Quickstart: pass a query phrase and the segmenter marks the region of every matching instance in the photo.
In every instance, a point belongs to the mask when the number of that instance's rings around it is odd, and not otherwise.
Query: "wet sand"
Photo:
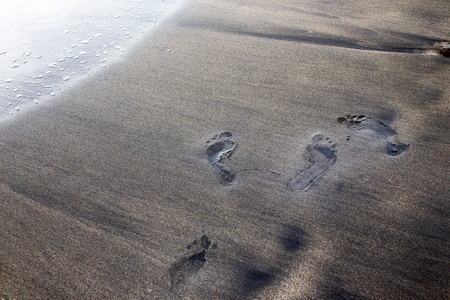
[[[6,299],[445,299],[449,297],[450,265],[448,182],[449,59],[430,51],[435,43],[450,40],[445,0],[421,3],[379,1],[375,3],[345,2],[248,1],[193,1],[145,41],[126,60],[111,67],[107,71],[0,126],[0,295]]]

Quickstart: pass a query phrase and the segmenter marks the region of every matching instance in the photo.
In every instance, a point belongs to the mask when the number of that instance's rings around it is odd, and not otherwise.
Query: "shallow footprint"
[[[176,293],[178,291],[178,287],[186,282],[187,279],[203,268],[208,259],[207,255],[210,249],[217,247],[214,245],[212,245],[211,240],[205,234],[198,240],[194,240],[191,244],[186,247],[187,251],[185,254],[174,263],[173,263],[169,269],[170,282],[171,286],[171,291]]]
[[[397,134],[396,130],[385,124],[381,122],[368,118],[363,115],[357,116],[356,115],[352,116],[348,115],[347,117],[342,117],[338,118],[338,122],[342,124],[346,124],[350,130],[369,130],[378,135],[386,137],[398,135]]]
[[[229,132],[223,132],[208,142],[211,143],[206,150],[206,156],[211,166],[218,174],[220,178],[222,184],[228,185],[232,183],[235,174],[231,173],[233,172],[220,163],[229,158],[235,150],[236,144],[233,140],[233,135]]]
[[[310,164],[309,166],[294,177],[289,184],[289,188],[293,191],[300,191],[305,190],[317,179],[327,172],[332,165],[336,162],[336,144],[332,140],[321,135],[315,135],[312,139],[313,143],[308,146],[307,145],[306,154],[307,159]]]
[[[398,142],[397,131],[387,125],[373,119],[367,118],[363,115],[357,116],[356,115],[352,116],[348,115],[347,117],[340,117],[336,120],[341,124],[346,124],[349,129],[354,131],[358,131],[369,130],[379,136],[388,140],[386,147],[386,154],[393,156],[399,156],[406,152],[409,148],[409,145]]]

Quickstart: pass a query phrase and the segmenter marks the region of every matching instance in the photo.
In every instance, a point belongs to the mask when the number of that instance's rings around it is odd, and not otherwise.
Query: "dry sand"
[[[408,1],[278,1],[194,0],[131,53],[127,60],[44,105],[0,126],[0,296],[10,299],[448,299],[450,278],[449,209],[449,59],[427,50],[435,43],[450,40],[448,29],[449,14],[447,1],[412,2]],[[410,145],[402,155],[393,156],[386,153],[388,143]],[[347,119],[341,125],[336,119],[349,115],[364,115],[368,118],[359,124]]]

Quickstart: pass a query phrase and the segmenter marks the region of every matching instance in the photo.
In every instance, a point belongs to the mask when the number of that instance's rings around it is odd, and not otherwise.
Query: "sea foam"
[[[56,95],[64,88],[73,85],[76,80],[90,75],[121,57],[137,41],[168,16],[181,6],[182,0],[64,0],[14,0],[16,1],[0,1],[0,119],[21,113],[21,107],[28,107]]]

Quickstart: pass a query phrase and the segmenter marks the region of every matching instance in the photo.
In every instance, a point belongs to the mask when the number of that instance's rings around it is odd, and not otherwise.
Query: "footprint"
[[[375,120],[368,118],[363,115],[357,116],[356,115],[352,116],[348,115],[347,117],[340,117],[336,120],[341,124],[346,124],[349,129],[355,131],[360,131],[369,130],[377,136],[388,139],[388,142],[386,148],[386,154],[392,156],[400,156],[409,149],[409,145],[398,142],[397,135],[397,131],[387,125]]]
[[[177,292],[179,286],[185,283],[188,278],[203,268],[208,259],[208,252],[212,249],[216,249],[216,244],[212,245],[211,240],[205,234],[198,240],[194,240],[191,244],[186,247],[187,251],[185,254],[174,263],[173,263],[169,269],[170,283],[172,292]]]
[[[231,184],[234,178],[235,174],[221,163],[222,162],[230,157],[236,148],[236,144],[233,140],[233,135],[229,132],[223,132],[215,137],[207,143],[211,143],[206,150],[206,155],[207,159],[211,166],[219,175],[222,184],[229,185]]]
[[[342,124],[346,124],[349,129],[354,131],[363,130],[369,130],[378,135],[386,137],[394,136],[398,135],[396,131],[387,125],[383,124],[382,122],[376,121],[363,115],[357,116],[356,115],[352,116],[348,115],[347,117],[342,117],[338,118],[338,122]]]
[[[328,171],[331,166],[336,162],[336,144],[330,139],[321,135],[315,135],[312,139],[313,143],[308,146],[307,145],[306,154],[307,159],[310,164],[309,166],[294,177],[289,184],[289,188],[293,191],[300,191],[305,190],[318,178]]]

